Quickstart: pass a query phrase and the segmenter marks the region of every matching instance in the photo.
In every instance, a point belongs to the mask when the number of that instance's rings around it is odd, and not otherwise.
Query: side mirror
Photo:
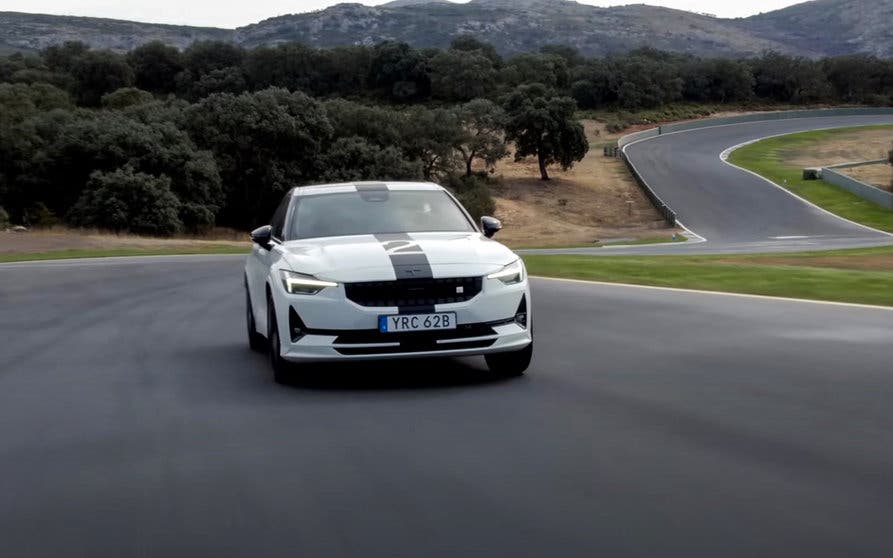
[[[251,241],[265,249],[269,250],[271,246],[272,232],[272,228],[269,224],[264,226],[260,227],[250,233]]]
[[[496,233],[502,229],[501,221],[493,217],[487,216],[482,216],[481,219],[481,225],[483,232],[484,236],[488,238],[492,238]]]

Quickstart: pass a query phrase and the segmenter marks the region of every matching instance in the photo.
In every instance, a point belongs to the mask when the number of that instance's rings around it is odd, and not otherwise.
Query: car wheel
[[[529,366],[532,358],[533,348],[532,342],[524,348],[516,351],[489,354],[485,355],[486,362],[491,372],[500,375],[515,377],[523,375]]]
[[[269,353],[274,376],[274,381],[280,384],[287,383],[291,367],[289,362],[281,357],[281,342],[276,318],[276,314],[272,298],[268,296],[267,305],[268,303],[268,327]]]
[[[256,325],[247,285],[246,283],[246,320],[248,339],[251,350],[258,352],[264,352],[267,348],[266,340],[263,335],[257,332]]]

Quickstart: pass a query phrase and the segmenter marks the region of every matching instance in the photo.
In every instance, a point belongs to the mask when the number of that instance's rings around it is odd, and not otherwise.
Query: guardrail
[[[635,180],[656,209],[668,223],[670,226],[676,226],[676,214],[651,188],[645,181],[629,160],[625,151],[621,150],[621,157]]]
[[[831,169],[846,168],[854,168],[864,166],[868,166],[882,164],[888,164],[890,160],[886,159],[880,159],[868,161],[854,162],[843,163],[831,165],[827,165],[825,168]]]
[[[829,167],[822,167],[822,177],[826,182],[846,190],[862,198],[888,208],[893,209],[893,193],[887,192],[869,184],[862,182],[844,174],[840,173]],[[834,167],[841,168],[839,165]]]
[[[634,142],[670,133],[731,124],[780,120],[786,119],[827,117],[889,115],[893,114],[893,107],[874,107],[867,108],[810,109],[806,110],[767,112],[749,114],[730,117],[713,118],[675,123],[633,133],[621,137],[618,141],[622,157],[634,178],[651,202],[672,227],[676,224],[676,214],[653,190],[641,176],[629,160],[624,148]],[[834,173],[846,179],[850,178],[838,173]],[[881,190],[874,189],[879,192],[885,193]],[[863,186],[873,187],[858,183]],[[887,206],[885,202],[881,204]]]

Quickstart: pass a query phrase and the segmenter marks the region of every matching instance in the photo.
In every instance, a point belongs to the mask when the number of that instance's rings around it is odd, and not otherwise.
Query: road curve
[[[377,364],[360,367],[316,369],[285,388],[273,384],[266,359],[247,350],[242,323],[241,258],[220,256],[0,264],[0,552],[5,558],[75,556],[418,556],[614,557],[891,556],[893,551],[889,522],[893,512],[893,380],[889,365],[893,311],[812,303],[541,280],[533,282],[538,347],[529,376],[514,381],[490,377],[478,359],[441,363]]]
[[[893,244],[893,236],[845,220],[823,211],[761,178],[725,163],[719,156],[728,148],[765,137],[817,129],[878,124],[893,124],[893,115],[825,117],[767,121],[718,126],[668,134],[631,143],[625,148],[630,160],[645,180],[666,203],[677,212],[679,220],[689,229],[706,240],[689,243],[604,249],[592,248],[528,252],[619,254],[624,253],[744,253],[841,248]]]

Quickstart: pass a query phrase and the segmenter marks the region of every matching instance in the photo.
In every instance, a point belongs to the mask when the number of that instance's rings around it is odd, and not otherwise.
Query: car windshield
[[[378,190],[337,193],[305,196],[298,198],[289,230],[289,239],[299,239],[324,237],[409,232],[470,232],[475,230],[472,224],[454,200],[446,192],[435,190]]]

